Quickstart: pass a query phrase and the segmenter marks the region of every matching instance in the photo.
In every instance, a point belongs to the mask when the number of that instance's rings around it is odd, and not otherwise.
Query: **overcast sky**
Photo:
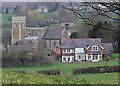
[[[85,1],[90,2],[96,2],[100,1],[105,2],[109,2],[113,1],[114,3],[114,1],[118,2],[120,0],[0,0],[2,2],[70,2],[68,1],[75,2],[87,2]]]

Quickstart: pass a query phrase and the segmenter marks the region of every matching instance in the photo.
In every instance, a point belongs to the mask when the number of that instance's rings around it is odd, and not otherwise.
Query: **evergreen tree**
[[[102,22],[98,22],[95,26],[94,28],[93,26],[93,29],[89,31],[88,36],[88,37],[93,38],[103,38],[103,31],[101,30],[102,24],[103,26]]]

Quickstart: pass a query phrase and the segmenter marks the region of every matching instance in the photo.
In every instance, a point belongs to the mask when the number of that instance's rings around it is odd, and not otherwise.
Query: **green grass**
[[[2,82],[4,84],[8,84],[12,83],[17,84],[75,84],[73,83],[78,84],[117,84],[118,82],[118,73],[110,73],[94,74],[87,74],[73,75],[72,72],[72,68],[79,68],[86,67],[97,66],[118,65],[118,60],[113,60],[109,61],[95,62],[94,63],[92,62],[84,62],[68,63],[56,62],[52,65],[49,66],[45,65],[47,66],[30,67],[22,67],[10,68],[12,67],[3,68],[2,71],[3,72],[2,77],[3,77]],[[43,75],[37,74],[37,71],[41,69],[60,69],[61,71],[61,75],[54,76],[50,75]],[[31,74],[22,74],[11,72],[16,70],[18,70],[22,71],[22,70],[26,71]]]
[[[112,58],[120,58],[120,53],[114,53],[113,55],[112,53]]]
[[[5,68],[2,69],[3,72],[10,71],[19,70],[23,70],[33,72],[35,72],[41,69],[60,69],[62,75],[63,74],[71,74],[72,72],[71,73],[72,68],[80,68],[84,67],[99,66],[105,66],[114,65],[118,65],[118,60],[110,60],[112,61],[108,61],[96,62],[82,62],[70,63],[56,62],[52,65],[48,66],[50,65],[41,66],[27,67],[17,67],[13,68],[9,67]]]
[[[118,73],[112,73],[96,74],[89,74],[73,75],[60,75],[56,76],[48,75],[30,74],[23,74],[11,72],[5,72],[7,73],[3,73],[2,76],[3,77],[2,80],[2,84],[117,84],[118,82]]]

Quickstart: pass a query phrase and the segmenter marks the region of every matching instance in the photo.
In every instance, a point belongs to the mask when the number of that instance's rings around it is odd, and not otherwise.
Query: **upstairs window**
[[[67,49],[67,53],[70,53],[70,49]]]
[[[63,49],[63,52],[66,53],[66,49]]]
[[[93,45],[92,47],[92,51],[98,51],[99,50],[97,45]]]

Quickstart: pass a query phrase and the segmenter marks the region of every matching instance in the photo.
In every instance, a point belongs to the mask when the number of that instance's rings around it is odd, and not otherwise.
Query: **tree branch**
[[[72,8],[69,8],[65,6],[64,5],[57,2],[55,2],[64,8],[72,12],[76,15],[77,18],[82,19],[85,23],[86,24],[90,26],[94,27],[95,25],[91,19],[83,17],[78,11],[74,9],[73,5],[70,1],[70,4]],[[111,16],[105,15],[103,12],[103,14],[96,10],[99,10],[97,9],[96,9],[93,7],[99,14],[100,15],[105,16],[113,20],[115,20],[120,21],[119,17],[118,19],[110,17]],[[116,31],[120,31],[120,29],[107,28],[103,27],[100,29],[107,30]],[[109,11],[100,10],[99,8],[100,11],[109,12]],[[88,23],[87,20],[91,22],[92,23]],[[111,9],[110,11],[112,11]],[[92,6],[91,5],[91,7],[92,7]],[[115,11],[115,13],[116,13],[116,12]]]

